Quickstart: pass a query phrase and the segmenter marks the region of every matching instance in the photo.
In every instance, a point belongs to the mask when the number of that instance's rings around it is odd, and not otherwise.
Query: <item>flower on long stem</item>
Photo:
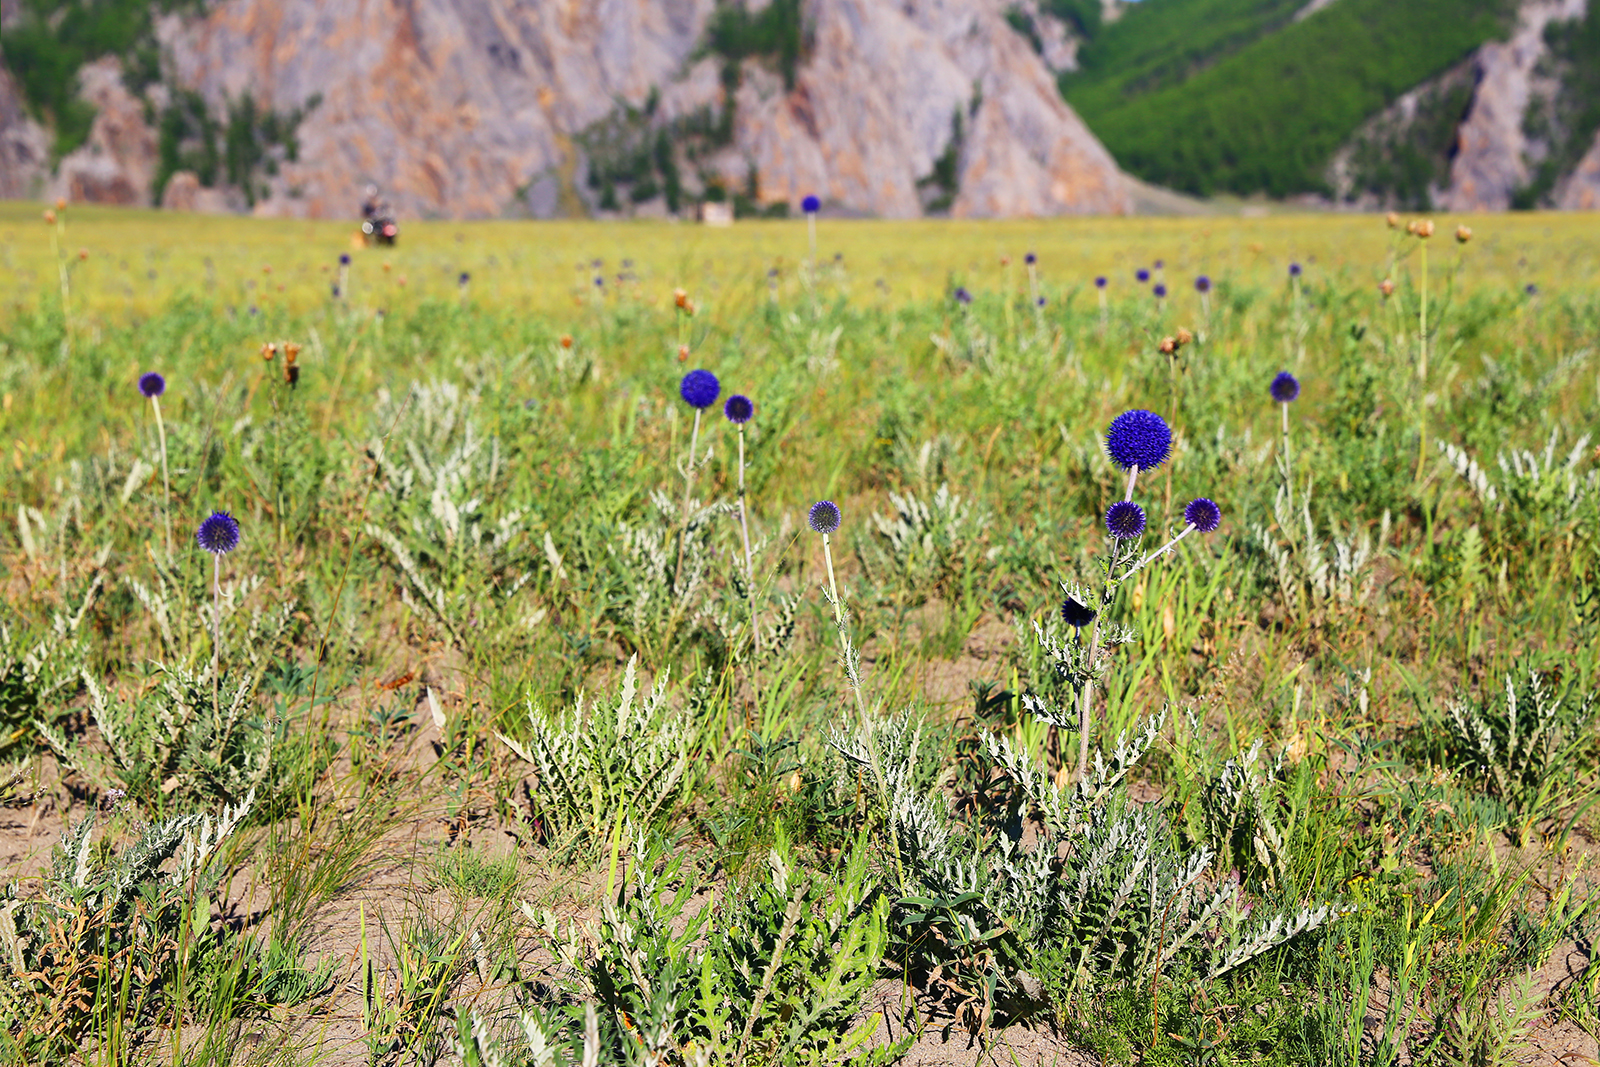
[[[240,541],[240,525],[228,511],[215,511],[201,523],[196,532],[196,541],[200,548],[212,554],[214,562],[213,585],[214,600],[213,617],[213,659],[212,670],[214,694],[214,707],[220,707],[220,685],[219,676],[220,650],[220,565],[222,557],[236,549]]]
[[[1282,470],[1287,502],[1291,509],[1293,505],[1293,468],[1288,410],[1290,404],[1299,396],[1301,387],[1296,377],[1287,371],[1281,371],[1274,378],[1269,387],[1270,396],[1281,408],[1282,456]],[[1290,530],[1285,532],[1292,538],[1294,533]]]
[[[808,513],[808,523],[815,532],[821,533],[828,581],[828,598],[834,610],[835,622],[841,646],[842,662],[847,678],[854,691],[858,712],[865,723],[867,711],[860,678],[858,658],[850,637],[848,625],[848,614],[839,595],[831,551],[831,535],[839,529],[842,519],[840,509],[833,501],[823,500],[813,504]]]
[[[741,529],[746,567],[746,577],[754,649],[758,657],[761,651],[760,633],[756,610],[754,574],[749,529],[745,474],[745,426],[753,416],[754,410],[753,401],[741,394],[735,394],[728,399],[724,406],[724,416],[735,425],[738,435],[738,492]]]
[[[162,375],[156,372],[146,372],[139,380],[139,391],[151,401],[157,427],[163,478],[164,522],[166,553],[170,562],[173,552],[171,528],[170,483],[164,425],[159,400],[165,389],[165,381]]]
[[[713,373],[704,369],[695,369],[684,376],[680,383],[680,397],[695,410],[694,421],[688,455],[684,470],[685,486],[682,511],[683,527],[680,532],[677,556],[674,571],[674,585],[676,586],[681,568],[683,541],[687,528],[693,479],[697,461],[697,446],[703,411],[714,403],[720,392],[720,384]]]

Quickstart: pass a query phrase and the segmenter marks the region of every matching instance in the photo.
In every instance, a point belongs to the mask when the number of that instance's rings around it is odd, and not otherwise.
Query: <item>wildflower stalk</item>
[[[165,381],[159,373],[151,372],[142,376],[139,383],[140,392],[151,401],[158,434],[163,483],[163,510],[166,553],[170,565],[173,555],[171,524],[170,483],[167,447],[163,420],[158,398],[165,390]]]
[[[858,667],[848,628],[848,617],[844,610],[837,588],[829,534],[822,533],[825,562],[829,584],[830,602],[833,606],[836,626],[840,641],[846,675],[853,689],[858,712],[865,725],[867,718],[867,711]]]
[[[1079,721],[1080,734],[1077,767],[1077,780],[1083,780],[1086,774],[1089,748],[1093,679],[1092,669],[1100,646],[1104,613],[1109,607],[1117,587],[1122,579],[1117,579],[1114,574],[1118,540],[1111,537],[1111,553],[1108,559],[1106,583],[1099,602],[1100,606],[1094,621],[1086,663],[1092,673],[1085,680],[1080,696]],[[1139,471],[1138,464],[1129,466],[1129,474],[1124,500],[1130,503]]]
[[[213,708],[215,713],[220,714],[220,679],[219,675],[220,657],[220,567],[221,553],[213,553],[213,658],[212,669],[214,697]]]
[[[737,428],[738,432],[738,489],[741,529],[746,567],[747,587],[754,652],[759,656],[762,648],[756,610],[754,574],[748,523],[748,510],[745,477],[745,443],[744,428],[741,423]],[[756,685],[759,691],[759,677]],[[759,664],[755,669],[759,673]]]
[[[681,522],[674,571],[674,588],[676,589],[680,580],[683,551],[690,517],[689,510],[702,411],[696,407],[687,462],[684,469],[685,485],[681,516]]]

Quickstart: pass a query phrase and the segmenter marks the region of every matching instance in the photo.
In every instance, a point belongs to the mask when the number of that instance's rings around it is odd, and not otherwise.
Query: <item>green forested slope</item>
[[[1455,65],[1485,41],[1505,35],[1514,11],[1514,0],[1340,0],[1300,21],[1293,19],[1306,0],[1143,0],[1096,34],[1080,52],[1081,71],[1063,77],[1063,94],[1126,170],[1146,180],[1200,195],[1265,193],[1274,196],[1325,191],[1324,172],[1332,155],[1366,120],[1408,90]]]

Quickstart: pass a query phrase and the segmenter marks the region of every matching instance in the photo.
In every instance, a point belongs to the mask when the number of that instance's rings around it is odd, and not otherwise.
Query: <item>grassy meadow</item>
[[[737,224],[409,222],[394,249],[359,248],[349,223],[230,219],[0,204],[0,914],[0,1063],[132,1064],[1453,1064],[1582,1062],[1600,1033],[1596,688],[1600,683],[1599,217],[1531,214],[1435,220],[1430,240],[1371,216],[1293,215],[969,223],[818,220],[814,257],[805,220]],[[735,394],[754,404],[747,423],[724,414]]]

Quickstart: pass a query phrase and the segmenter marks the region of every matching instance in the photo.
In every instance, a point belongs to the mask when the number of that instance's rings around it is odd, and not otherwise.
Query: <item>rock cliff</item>
[[[36,195],[43,183],[48,169],[48,141],[44,130],[29,118],[14,82],[5,70],[0,69],[0,198],[22,198]]]
[[[1452,163],[1449,187],[1441,198],[1441,207],[1456,211],[1493,211],[1509,209],[1514,194],[1530,182],[1530,145],[1524,130],[1524,120],[1535,94],[1553,88],[1539,85],[1539,65],[1549,52],[1543,38],[1548,23],[1583,17],[1586,0],[1533,0],[1522,6],[1515,31],[1508,41],[1485,44],[1473,59],[1478,82],[1470,110],[1457,131],[1457,152]]]
[[[919,215],[933,202],[957,215],[986,216],[1129,211],[1126,182],[1108,154],[1060,98],[1045,60],[1006,20],[1006,0],[804,0],[806,45],[790,86],[761,58],[706,57],[707,26],[718,0],[221,0],[194,17],[163,16],[155,26],[166,64],[151,99],[159,105],[193,90],[220,123],[247,96],[264,113],[304,112],[289,152],[279,151],[250,196],[258,213],[324,216],[353,214],[366,183],[377,183],[403,215],[465,217],[569,211],[597,199],[585,186],[585,132],[621,114],[642,115],[662,129],[674,111],[653,106],[662,99],[711,114],[735,111],[725,137],[684,163],[691,195],[719,175],[743,189],[754,167],[756,201],[792,205],[814,192],[839,211],[888,216]],[[148,204],[156,197],[156,135],[106,59],[83,69],[81,92],[99,111],[88,143],[64,159],[53,188],[79,199]],[[930,196],[928,181],[941,159],[946,165],[945,199]],[[197,204],[193,179],[186,176],[169,204]],[[6,121],[6,88],[0,84],[0,139],[23,127]]]

